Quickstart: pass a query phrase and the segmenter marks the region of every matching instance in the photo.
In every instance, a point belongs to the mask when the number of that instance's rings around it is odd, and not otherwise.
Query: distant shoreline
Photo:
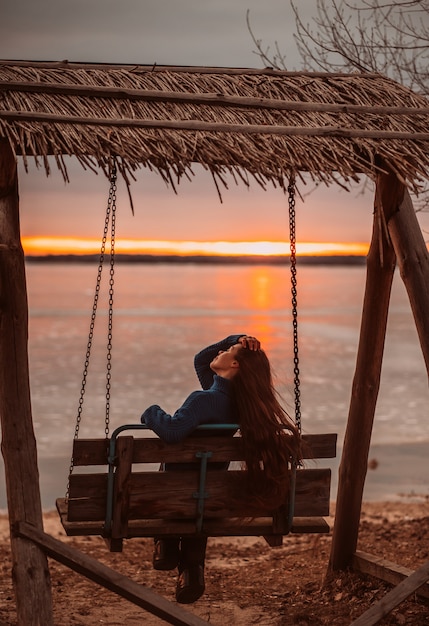
[[[150,264],[179,264],[248,265],[289,265],[290,261],[289,256],[265,256],[260,255],[246,256],[180,255],[123,254],[115,254],[115,262],[135,264],[139,263]],[[358,255],[328,255],[326,256],[297,256],[298,265],[366,265],[366,257]],[[27,263],[80,263],[85,264],[98,262],[99,254],[76,255],[72,254],[54,255],[49,254],[41,256],[27,255],[25,259]]]

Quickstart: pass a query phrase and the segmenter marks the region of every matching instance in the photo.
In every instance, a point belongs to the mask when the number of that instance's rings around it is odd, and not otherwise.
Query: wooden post
[[[395,257],[408,293],[427,370],[429,374],[429,255],[408,191],[393,173],[379,174],[376,191],[376,209],[373,236],[368,261],[367,281],[359,347],[349,415],[340,467],[336,514],[330,560],[329,570],[345,569],[350,565],[357,546],[359,522],[370,440],[378,390],[390,292]],[[386,230],[393,246],[387,246]]]
[[[383,205],[389,205],[396,197],[396,203],[391,214],[386,216],[389,234],[395,252],[400,273],[408,294],[427,371],[429,376],[429,255],[408,190],[392,175],[384,175],[379,182],[383,199]]]
[[[16,598],[18,626],[53,626],[51,588],[47,559],[42,549],[27,539],[14,536],[12,529],[16,522],[24,521],[39,529],[44,529],[40,496],[36,443],[34,435],[31,410],[28,359],[28,314],[24,258],[20,240],[18,183],[16,161],[8,142],[0,138],[0,413],[2,436],[1,450],[4,458],[12,553],[12,575]]]
[[[368,456],[374,417],[379,388],[389,304],[395,265],[395,254],[386,237],[386,228],[383,221],[382,198],[377,186],[372,240],[367,260],[367,275],[357,359],[347,426],[340,466],[335,521],[329,566],[328,571],[346,569],[351,563],[357,543],[363,492],[367,470]]]

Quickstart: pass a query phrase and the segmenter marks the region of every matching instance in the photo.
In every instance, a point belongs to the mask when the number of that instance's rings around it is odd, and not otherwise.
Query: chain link
[[[295,422],[299,432],[301,433],[301,409],[300,386],[299,354],[298,347],[298,322],[297,299],[297,274],[296,251],[296,232],[295,189],[295,178],[291,177],[288,188],[289,219],[290,237],[290,264],[291,276],[292,316],[293,324],[294,384],[295,410]]]
[[[106,371],[106,397],[105,420],[105,435],[107,439],[109,435],[110,415],[110,403],[112,356],[112,342],[113,320],[114,275],[115,240],[116,220],[116,168],[114,165],[114,174],[112,171],[112,181],[109,199],[112,207],[110,263],[109,288],[108,333],[107,354]],[[113,176],[115,177],[113,181]]]
[[[114,251],[116,220],[116,183],[117,177],[116,160],[113,160],[110,178],[110,186],[101,246],[96,281],[87,345],[83,370],[81,387],[74,432],[73,441],[78,439],[81,423],[90,361],[91,351],[93,340],[96,316],[100,292],[103,266],[106,252],[106,245],[110,221],[111,218],[110,274],[109,285],[108,341],[107,346],[106,400],[105,433],[107,439],[109,432],[110,410],[111,368],[112,336],[114,280]],[[66,494],[66,499],[68,499],[70,478],[74,468],[74,460],[72,455],[70,462],[68,480]]]

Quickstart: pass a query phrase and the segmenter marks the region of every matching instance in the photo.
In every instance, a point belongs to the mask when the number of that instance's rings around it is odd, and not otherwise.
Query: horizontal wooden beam
[[[343,103],[329,103],[306,101],[284,100],[272,98],[233,96],[220,93],[204,93],[176,92],[118,87],[106,87],[80,84],[74,85],[58,83],[7,81],[0,81],[0,92],[12,92],[35,93],[54,95],[63,95],[75,97],[87,97],[117,99],[124,99],[136,101],[185,103],[214,106],[223,106],[303,112],[316,112],[354,114],[396,115],[420,115],[427,116],[429,112],[429,107],[423,108],[400,106],[378,106],[358,105]]]
[[[24,522],[18,522],[13,529],[16,535],[30,540],[42,549],[47,555],[71,569],[166,621],[177,626],[203,626],[209,623],[188,612],[149,589],[101,563],[95,559],[67,545],[29,524]]]
[[[280,70],[268,67],[260,69],[254,68],[240,68],[224,67],[202,66],[182,66],[150,64],[115,64],[83,62],[71,62],[67,60],[55,61],[0,60],[0,66],[32,67],[40,69],[59,69],[68,70],[82,69],[86,70],[91,69],[99,70],[103,71],[108,70],[125,70],[136,73],[157,72],[188,73],[215,74],[231,75],[284,76],[297,76],[324,77],[329,79],[338,77],[347,80],[350,78],[354,80],[357,76],[361,76],[366,79],[380,80],[386,78],[379,73],[347,74],[343,72],[321,72]]]
[[[44,124],[64,124],[97,126],[117,128],[166,129],[182,131],[192,131],[215,132],[242,134],[262,134],[266,135],[355,138],[408,140],[419,141],[429,141],[429,132],[413,132],[353,129],[334,126],[310,127],[283,126],[275,125],[233,124],[213,122],[208,122],[197,120],[185,120],[113,118],[93,118],[26,111],[10,111],[0,111],[0,120],[27,122],[38,122]]]
[[[193,519],[196,514],[196,499],[192,496],[198,487],[199,469],[194,470],[137,472],[130,474],[127,492],[129,499],[129,513],[126,519],[171,519],[184,518]],[[270,510],[247,497],[240,498],[235,495],[243,493],[245,482],[245,472],[238,470],[216,470],[207,472],[205,487],[208,495],[205,500],[205,517],[210,518],[239,517],[243,519],[269,514]],[[102,473],[74,474],[70,475],[69,500],[69,521],[95,520],[104,520],[106,515],[106,497],[107,475]],[[317,469],[299,469],[296,474],[295,505],[295,515],[304,517],[329,515],[331,470],[327,467]]]
[[[383,558],[372,555],[362,551],[356,551],[353,557],[352,563],[352,567],[355,571],[375,577],[391,584],[396,585],[413,573],[413,570],[399,565]],[[417,594],[429,600],[429,584],[427,583],[417,590]]]
[[[204,522],[204,527],[208,536],[214,537],[237,536],[269,536],[272,532],[272,518],[252,518],[243,523],[242,519],[233,518],[217,519],[218,520],[208,519]],[[165,536],[176,533],[182,536],[195,536],[195,520],[176,520],[154,519],[152,520],[129,520],[127,538]],[[66,499],[62,498],[56,500],[56,506],[67,535],[72,536],[80,536],[103,535],[104,521],[93,521],[69,522],[67,518],[68,511]],[[327,521],[321,517],[294,517],[292,522],[291,533],[296,534],[326,534],[330,532],[330,527]]]
[[[132,463],[190,462],[195,462],[197,452],[203,450],[211,450],[213,454],[208,463],[215,462],[244,461],[244,453],[241,437],[217,436],[213,437],[196,436],[190,437],[178,444],[165,443],[159,437],[134,437],[133,456]],[[101,439],[75,439],[73,443],[73,456],[74,466],[102,466],[107,464],[109,445],[109,439]],[[335,458],[337,434],[333,433],[325,434],[306,434],[302,436],[303,442],[303,459],[310,459]]]
[[[374,604],[357,619],[351,623],[351,626],[373,626],[379,623],[381,619],[387,615],[397,606],[415,592],[425,583],[429,580],[429,560],[427,563],[411,574],[390,591],[380,600]]]

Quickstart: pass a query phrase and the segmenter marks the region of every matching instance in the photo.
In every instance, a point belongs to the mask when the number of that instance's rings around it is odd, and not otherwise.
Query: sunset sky
[[[291,69],[299,69],[299,59],[293,43],[294,21],[288,0],[216,0],[122,0],[118,3],[107,0],[42,0],[31,3],[26,0],[3,0],[0,30],[0,58],[7,59],[90,61],[97,62],[254,67],[262,67],[246,25],[247,8],[255,35],[273,50],[277,41]],[[132,216],[126,191],[120,184],[118,193],[117,252],[171,250],[182,254],[205,252],[236,254],[247,253],[284,253],[288,232],[287,199],[280,190],[270,188],[265,192],[256,184],[249,190],[231,183],[220,201],[210,176],[196,165],[194,181],[180,183],[177,195],[155,174],[143,170],[132,188],[136,214]],[[53,162],[51,176],[47,179],[43,167],[37,169],[32,162],[28,174],[19,163],[21,227],[24,248],[27,253],[40,254],[47,252],[88,252],[99,249],[109,184],[103,176],[84,171],[74,160],[69,159],[69,172],[71,183],[66,185]],[[297,204],[298,252],[364,254],[371,236],[373,199],[371,186],[363,193],[358,185],[349,193],[336,188],[321,187],[309,193],[314,186],[299,187],[305,198]],[[301,15],[309,21],[314,13],[316,3],[311,0],[299,0]]]

